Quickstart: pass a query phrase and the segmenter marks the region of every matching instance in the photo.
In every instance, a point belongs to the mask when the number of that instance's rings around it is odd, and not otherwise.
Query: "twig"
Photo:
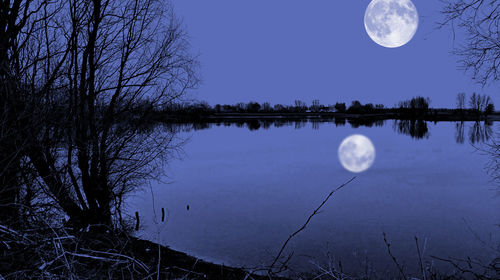
[[[463,222],[464,222],[468,229],[477,241],[478,240],[481,244],[482,242],[483,246],[487,248],[492,250],[493,252],[500,253],[500,248],[496,248],[489,244],[480,237],[472,228],[465,218],[462,218]]]
[[[387,241],[386,234],[387,233],[383,232],[384,241],[386,245],[388,252],[388,253],[391,257],[393,261],[396,265],[398,267],[399,271],[405,280],[407,280],[407,278],[404,272],[402,267],[398,262],[394,255],[392,253],[390,249],[391,244]]]
[[[113,262],[120,263],[124,263],[127,261],[117,259],[113,259],[109,258],[96,256],[85,254],[69,252],[64,252],[67,254],[72,255],[78,257],[93,259],[97,260]]]
[[[198,272],[194,271],[193,271],[176,266],[170,266],[172,267],[167,267],[164,269],[169,270],[180,270],[180,271],[188,273],[188,275],[190,274],[194,274],[199,276],[203,276],[205,278],[206,275],[203,273]],[[183,277],[182,279],[184,279]]]
[[[252,280],[256,280],[249,274],[251,273],[246,272],[245,278],[243,280],[251,279]]]
[[[268,274],[272,274],[273,272],[272,270],[280,258],[284,250],[291,239],[303,230],[304,230],[314,216],[318,214],[320,210],[326,203],[333,194],[341,189],[348,184],[353,181],[356,177],[354,177],[349,180],[332,191],[328,194],[328,195],[323,201],[313,212],[308,218],[304,224],[296,231],[290,235],[286,241],[285,241],[280,250],[274,259],[272,263],[268,269]],[[286,261],[282,266],[286,265]]]
[[[432,256],[430,257],[440,261],[446,262],[450,264],[459,271],[463,274],[467,274],[467,273],[471,274],[477,279],[487,279],[490,277],[486,277],[478,274],[472,270],[472,267],[470,263],[468,263],[470,269],[465,269],[452,260],[448,259],[446,259],[430,255]]]
[[[0,231],[6,233],[8,233],[16,235],[21,235],[18,232],[7,227],[2,225],[0,225]]]
[[[421,253],[419,246],[419,244],[417,236],[415,236],[416,247],[417,249],[418,254],[419,262],[420,267],[423,279],[424,280],[426,280],[426,274],[424,270],[423,265]]]
[[[102,254],[116,257],[128,259],[130,261],[136,264],[140,267],[145,271],[147,272],[149,270],[147,266],[142,262],[136,259],[129,256],[117,253],[108,252],[85,249],[81,249],[84,251],[100,254]]]

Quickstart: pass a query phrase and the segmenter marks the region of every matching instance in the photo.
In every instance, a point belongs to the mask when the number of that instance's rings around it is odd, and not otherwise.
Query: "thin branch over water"
[[[355,179],[357,177],[352,177],[352,178],[335,189],[331,191],[328,195],[323,201],[312,213],[308,218],[304,224],[296,231],[290,235],[283,245],[271,264],[268,270],[268,274],[272,274],[277,272],[273,272],[273,269],[276,264],[281,257],[282,254],[284,250],[288,244],[290,240],[298,234],[305,229],[311,220],[315,215],[319,214],[320,209],[325,205],[332,195],[344,187]],[[286,265],[286,263],[290,260],[291,256],[291,254],[284,263],[283,263],[278,271],[278,273],[283,271],[283,269]]]

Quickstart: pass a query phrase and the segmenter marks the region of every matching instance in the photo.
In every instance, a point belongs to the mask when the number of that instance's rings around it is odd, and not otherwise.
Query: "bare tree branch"
[[[280,259],[283,252],[290,241],[294,237],[306,228],[309,223],[313,217],[320,213],[321,208],[325,205],[332,195],[344,187],[355,179],[357,177],[354,177],[349,180],[330,192],[322,202],[312,213],[305,222],[298,230],[291,234],[283,244],[278,253],[271,264],[268,269],[268,274],[271,275],[277,273],[273,271],[276,264]],[[279,271],[283,270],[282,269],[290,259],[292,255],[291,253],[283,264]]]

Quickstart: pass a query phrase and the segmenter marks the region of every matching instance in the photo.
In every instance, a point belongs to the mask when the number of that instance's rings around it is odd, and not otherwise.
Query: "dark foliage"
[[[336,108],[334,109],[338,112],[344,113],[346,110],[346,104],[344,103],[336,103],[334,108]]]

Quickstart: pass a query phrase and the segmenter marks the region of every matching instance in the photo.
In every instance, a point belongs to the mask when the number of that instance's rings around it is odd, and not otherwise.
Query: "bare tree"
[[[474,79],[483,86],[490,82],[499,80],[500,52],[500,35],[499,31],[500,23],[500,2],[492,0],[443,0],[445,5],[442,11],[444,19],[441,25],[445,25],[450,24],[453,28],[457,27],[465,32],[465,44],[455,49],[455,53],[461,57],[461,63],[466,71],[471,71]]]
[[[78,205],[79,211],[74,216],[78,225],[91,223],[110,225],[112,211],[118,211],[120,203],[123,195],[142,183],[155,169],[155,161],[162,158],[168,145],[173,139],[170,135],[160,136],[141,133],[140,126],[145,113],[131,114],[140,101],[146,100],[152,108],[170,103],[182,96],[186,90],[195,86],[198,81],[195,74],[196,61],[188,52],[188,42],[180,21],[174,15],[171,6],[161,1],[153,0],[108,1],[100,0],[86,1],[71,0],[68,7],[70,14],[67,25],[63,27],[65,34],[75,34],[67,37],[70,50],[69,62],[66,66],[67,73],[64,80],[69,92],[69,123],[66,162],[60,166],[69,185],[74,203]]]
[[[457,109],[461,110],[465,109],[465,105],[466,95],[465,93],[458,93],[457,96]]]
[[[474,92],[470,97],[469,101],[469,105],[470,109],[478,111],[480,111],[480,107],[481,103],[480,100],[480,96]]]
[[[2,121],[2,142],[9,142],[1,152],[20,151],[14,158],[17,169],[5,169],[6,163],[2,162],[3,178],[18,178],[21,161],[34,172],[27,182],[53,202],[72,219],[74,225],[102,224],[111,227],[113,213],[119,214],[123,196],[156,174],[158,163],[165,158],[175,138],[171,131],[154,132],[144,124],[149,110],[169,104],[182,97],[188,89],[195,87],[199,83],[196,75],[197,61],[190,53],[186,34],[180,21],[175,17],[171,4],[158,0],[63,0],[57,1],[15,1],[1,7],[9,7],[8,11],[1,10],[0,27],[5,26],[0,49],[2,60],[2,92],[1,104],[7,115]],[[16,142],[11,140],[11,134],[30,141],[22,150],[14,149]],[[19,111],[30,117],[21,118]],[[37,101],[27,103],[25,99]]]
[[[305,112],[307,109],[308,108],[307,104],[303,101],[299,100],[295,100],[294,102],[295,108],[296,111],[301,112]]]
[[[483,95],[475,93],[473,93],[470,98],[469,101],[469,105],[470,109],[471,109],[477,112],[477,113],[484,112],[488,106],[491,106],[492,102],[492,101],[491,97],[487,95]]]

